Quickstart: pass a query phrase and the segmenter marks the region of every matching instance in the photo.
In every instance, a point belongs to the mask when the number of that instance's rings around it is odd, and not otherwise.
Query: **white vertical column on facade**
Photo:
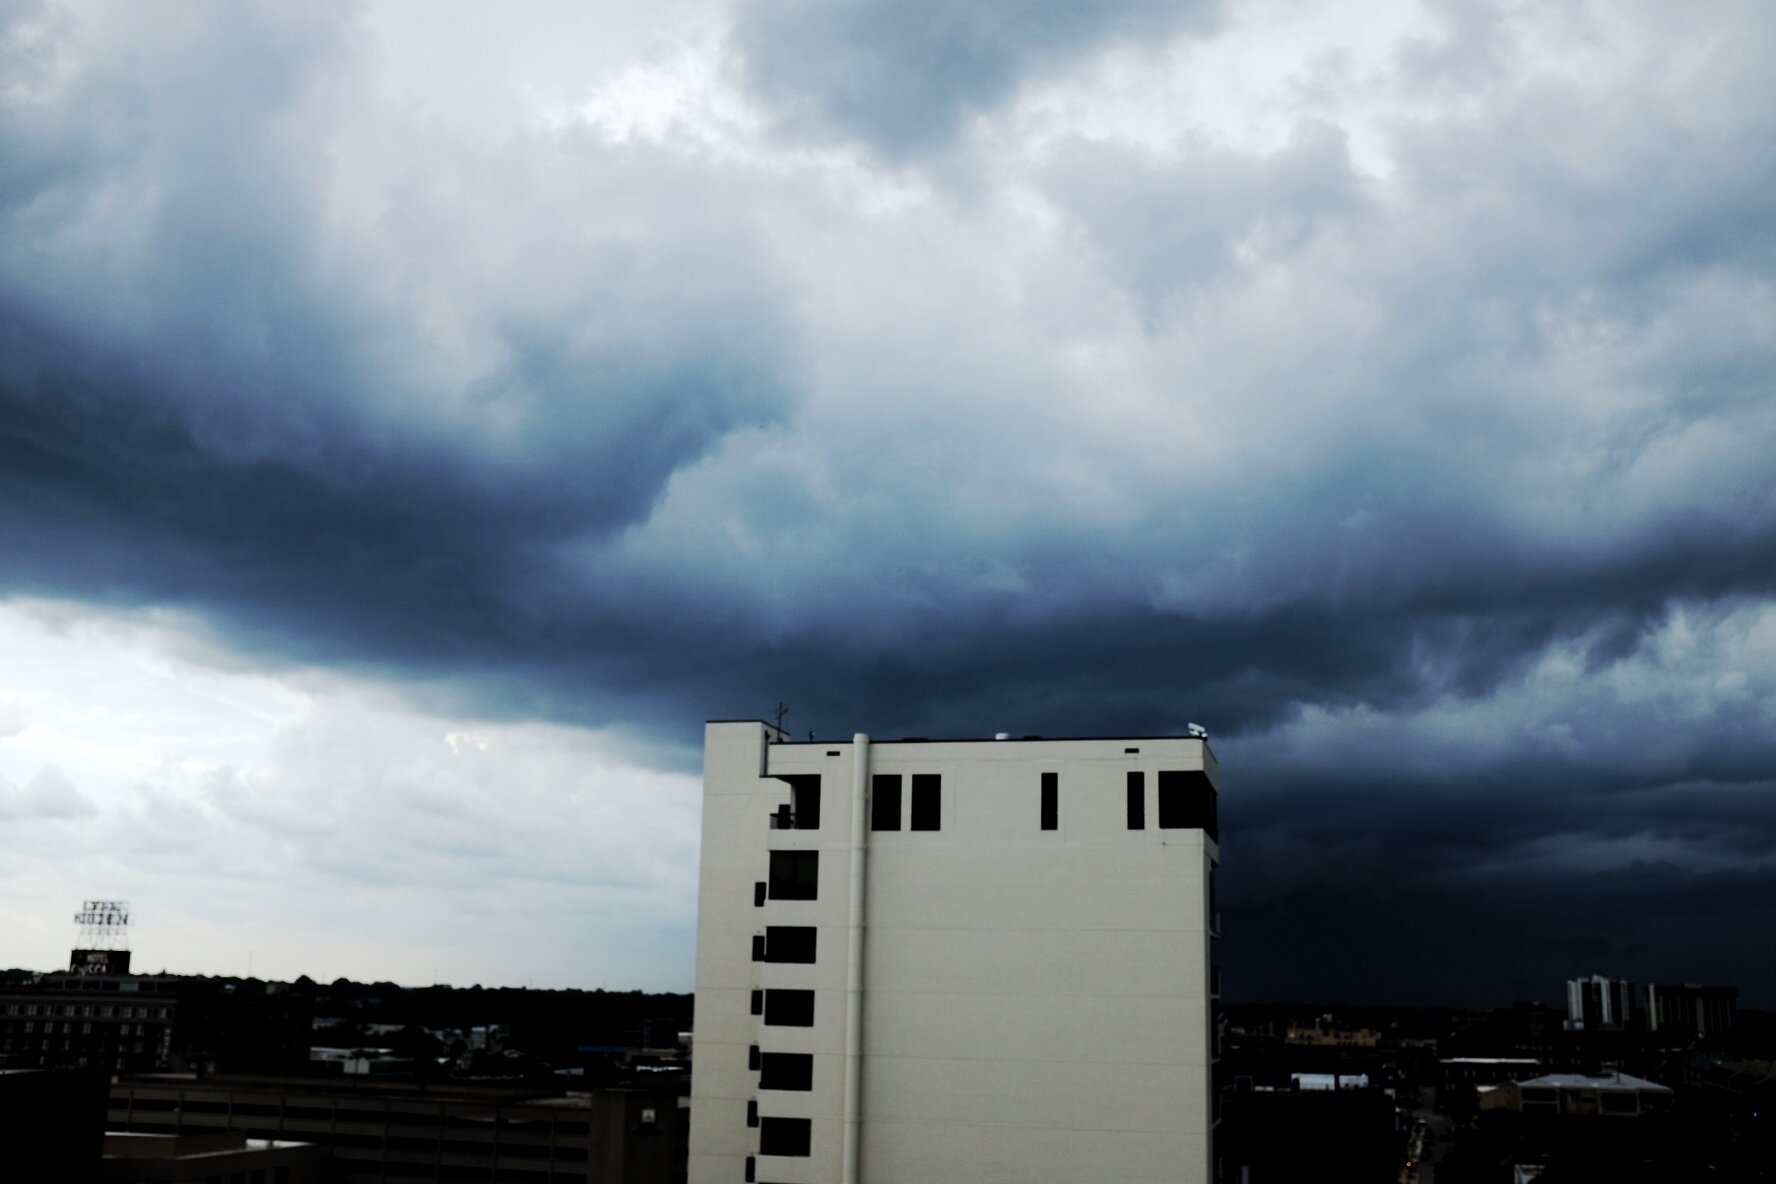
[[[860,732],[853,737],[853,789],[851,805],[851,838],[849,895],[847,905],[847,946],[844,1093],[844,1122],[842,1138],[842,1184],[858,1184],[860,1159],[863,975],[867,843],[868,839],[870,736]]]

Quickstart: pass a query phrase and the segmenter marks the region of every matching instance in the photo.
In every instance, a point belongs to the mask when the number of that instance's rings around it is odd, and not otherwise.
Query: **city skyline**
[[[704,719],[784,716],[791,733],[949,737],[1209,734],[1222,768],[1224,962],[1229,999],[1556,1003],[1569,977],[1734,984],[1747,1008],[1776,1006],[1776,956],[1749,937],[1776,929],[1776,256],[1776,13],[1752,2],[1662,5],[1105,0],[1069,5],[689,0],[649,8],[322,3],[165,9],[24,0],[0,15],[0,576],[0,964],[61,966],[83,898],[133,900],[138,970],[688,991],[695,943],[699,747]]]

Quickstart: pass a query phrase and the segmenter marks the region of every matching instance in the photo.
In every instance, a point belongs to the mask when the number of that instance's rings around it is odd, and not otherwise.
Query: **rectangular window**
[[[897,831],[901,829],[901,775],[877,774],[872,777],[871,806],[871,829],[877,831]]]
[[[1183,829],[1191,825],[1186,821],[1189,811],[1184,774],[1172,771],[1159,771],[1157,778],[1157,826],[1162,829]]]
[[[751,990],[750,1011],[753,1016],[762,1015],[764,1004],[764,992],[761,990]]]
[[[941,774],[913,774],[911,780],[910,829],[916,831],[938,831],[941,827]]]
[[[779,774],[778,779],[787,783],[791,789],[791,806],[792,828],[800,830],[819,829],[821,814],[821,774]]]
[[[1158,826],[1163,829],[1203,829],[1212,839],[1216,833],[1216,795],[1212,784],[1203,772],[1192,770],[1187,771],[1167,770],[1157,774]]]
[[[756,1128],[759,1123],[758,1106],[756,1100],[749,1100],[747,1104],[747,1126],[750,1128]]]
[[[760,1068],[761,1060],[761,1052],[758,1046],[754,1045],[749,1047],[748,1069],[752,1071],[756,1071]]]
[[[811,926],[769,926],[766,931],[764,961],[776,963],[813,963],[816,959],[816,929]]]
[[[764,935],[754,935],[752,939],[751,954],[751,960],[757,962],[766,961],[766,940]]]
[[[1056,830],[1058,826],[1058,773],[1045,772],[1041,776],[1040,827],[1044,831]]]
[[[755,882],[754,893],[754,907],[763,907],[767,896],[767,885],[765,881]]]
[[[765,992],[764,1007],[764,1023],[769,1026],[812,1026],[814,1022],[815,992],[811,990],[781,989],[770,989]]]
[[[1127,774],[1127,828],[1131,830],[1145,829],[1145,796],[1144,773],[1139,771],[1132,771]]]
[[[755,1160],[753,1156],[747,1156],[744,1165],[744,1181],[748,1184],[753,1184],[756,1178],[756,1174]]]
[[[770,856],[768,898],[775,900],[812,900],[817,899],[818,851],[771,851]]]
[[[764,1053],[759,1084],[760,1089],[775,1090],[808,1091],[812,1090],[813,1058],[812,1054],[790,1053]]]
[[[811,1120],[803,1118],[763,1117],[760,1126],[760,1155],[806,1157],[810,1156],[811,1136]]]

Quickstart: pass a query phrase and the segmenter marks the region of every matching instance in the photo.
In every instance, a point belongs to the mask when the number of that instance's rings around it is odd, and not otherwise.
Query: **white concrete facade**
[[[796,743],[762,722],[713,722],[707,727],[689,1184],[1030,1184],[1204,1184],[1212,1178],[1212,874],[1215,863],[1215,760],[1203,738],[893,742]],[[813,931],[813,962],[754,960],[779,956]],[[790,825],[793,797],[804,825],[817,777],[819,826]],[[873,829],[882,823],[898,777],[898,829]],[[1130,797],[1140,798],[1142,827],[1132,830]],[[794,1010],[812,991],[812,1023]],[[812,872],[813,900],[794,878]],[[1055,808],[1044,818],[1045,779]]]

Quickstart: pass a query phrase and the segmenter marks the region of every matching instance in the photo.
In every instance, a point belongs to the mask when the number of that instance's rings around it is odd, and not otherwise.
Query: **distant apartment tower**
[[[1568,1013],[1566,1027],[1570,1030],[1624,1030],[1631,1026],[1634,1014],[1634,985],[1629,980],[1595,976],[1567,981]]]
[[[1647,1022],[1649,1030],[1660,1032],[1678,1032],[1701,1036],[1715,1035],[1729,1030],[1735,1025],[1737,1017],[1737,988],[1720,986],[1650,984],[1647,988]]]
[[[1215,969],[1212,879],[1217,860],[1216,761],[1203,737],[1057,740],[798,742],[760,722],[712,722],[707,728],[689,1184],[930,1184],[949,1181],[1040,1181],[1044,1184],[1196,1184],[1213,1179]]]

